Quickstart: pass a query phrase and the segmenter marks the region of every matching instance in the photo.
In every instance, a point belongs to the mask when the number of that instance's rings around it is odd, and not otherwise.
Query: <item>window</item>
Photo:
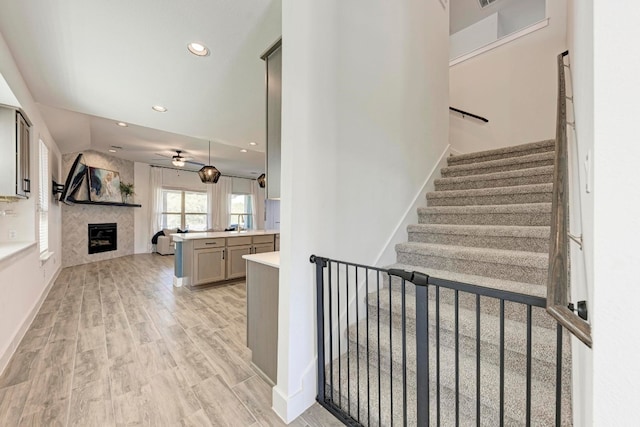
[[[49,242],[48,237],[49,233],[48,228],[48,218],[49,200],[48,196],[49,192],[49,149],[41,139],[39,142],[39,196],[38,201],[39,223],[39,237],[40,251],[41,255],[46,254],[49,249]]]
[[[232,194],[231,197],[230,221],[229,222],[231,226],[239,226],[244,229],[253,229],[252,204],[252,196],[245,194]]]
[[[207,229],[207,212],[208,198],[206,192],[201,192],[180,190],[162,189],[162,227],[171,229],[176,228],[202,231]]]

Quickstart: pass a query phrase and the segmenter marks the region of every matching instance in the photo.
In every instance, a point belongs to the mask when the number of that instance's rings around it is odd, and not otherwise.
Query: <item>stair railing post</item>
[[[310,262],[316,264],[316,308],[317,340],[317,401],[325,401],[325,358],[324,333],[324,269],[327,265],[327,259],[311,255]]]

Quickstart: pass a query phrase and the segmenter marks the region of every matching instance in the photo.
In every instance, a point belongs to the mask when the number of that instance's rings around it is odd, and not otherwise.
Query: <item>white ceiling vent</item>
[[[483,8],[484,8],[496,2],[498,0],[479,0],[480,7]]]

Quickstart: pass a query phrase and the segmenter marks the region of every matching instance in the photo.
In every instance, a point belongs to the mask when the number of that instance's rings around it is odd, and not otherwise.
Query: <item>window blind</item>
[[[49,152],[48,148],[44,142],[40,139],[39,144],[39,197],[38,201],[39,223],[39,234],[40,254],[48,252],[49,248],[49,242],[48,238],[49,234],[48,226],[49,192]]]

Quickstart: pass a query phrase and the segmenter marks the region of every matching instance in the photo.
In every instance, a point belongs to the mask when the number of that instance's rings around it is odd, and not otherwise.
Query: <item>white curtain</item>
[[[253,199],[252,206],[253,228],[260,230],[264,229],[265,223],[265,189],[259,186],[256,180],[251,180],[251,194]]]
[[[151,241],[152,236],[162,229],[162,198],[161,194],[162,182],[162,168],[152,167],[150,169],[149,194],[149,200],[148,200],[150,212],[150,219],[148,223],[148,251],[153,252],[155,248]]]
[[[232,178],[221,176],[217,184],[208,184],[208,190],[209,208],[210,212],[208,228],[217,231],[222,231],[229,226],[230,202],[230,197],[232,193]]]

